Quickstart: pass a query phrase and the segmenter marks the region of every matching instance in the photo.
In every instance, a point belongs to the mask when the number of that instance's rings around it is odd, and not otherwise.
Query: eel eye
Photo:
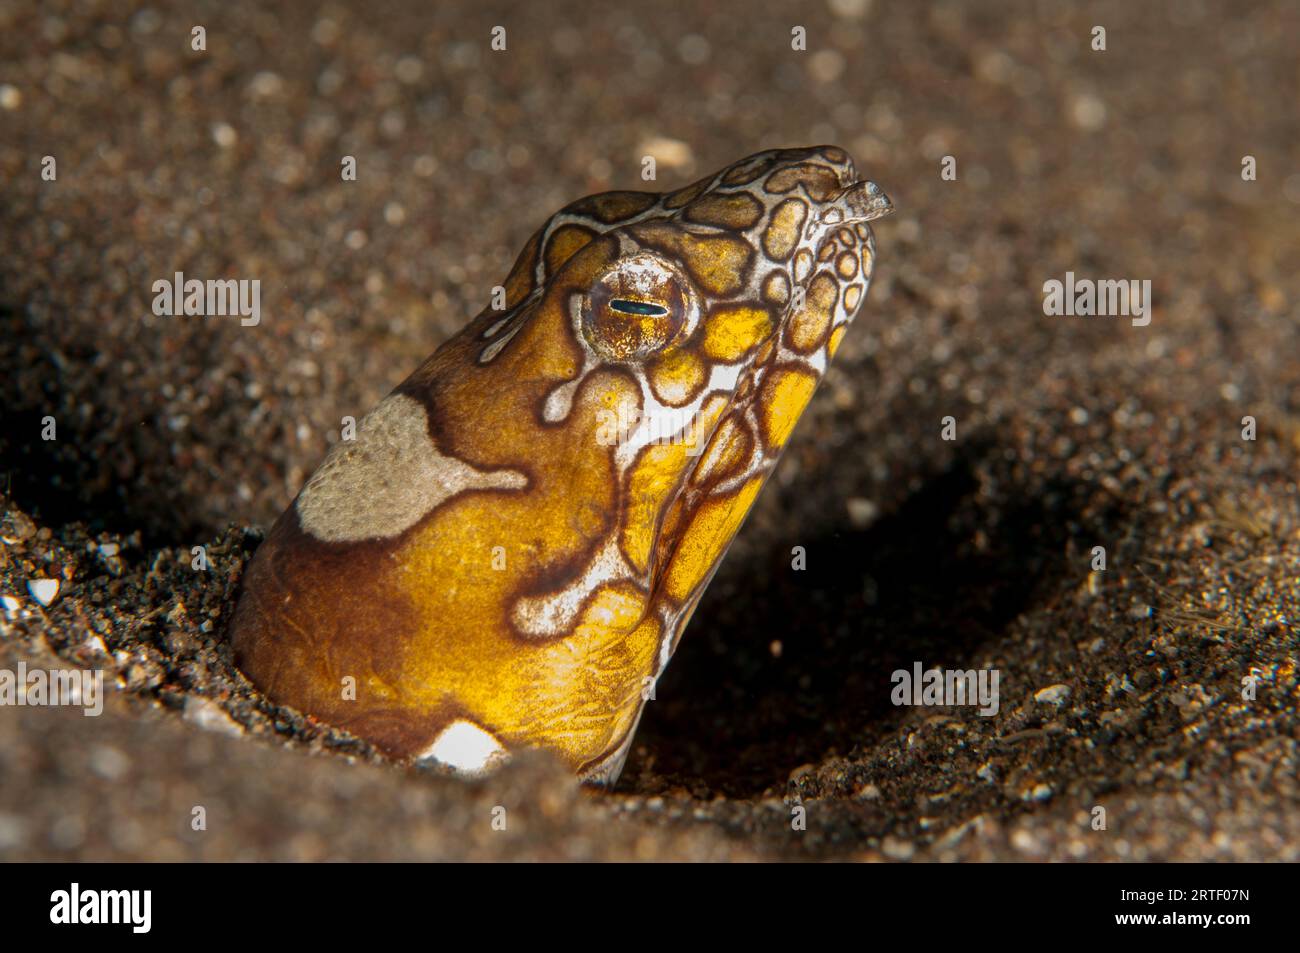
[[[582,334],[591,348],[607,360],[619,362],[636,361],[662,350],[679,338],[686,322],[686,295],[676,272],[661,259],[649,254],[639,254],[618,262],[597,280],[584,301],[581,316]]]

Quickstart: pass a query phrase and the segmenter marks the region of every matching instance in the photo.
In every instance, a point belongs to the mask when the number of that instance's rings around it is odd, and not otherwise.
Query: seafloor
[[[58,708],[0,707],[0,859],[1300,859],[1297,632],[1300,609],[1300,109],[1300,13],[1289,3],[933,3],[844,0],[798,7],[763,4],[474,4],[174,5],[0,2],[0,594],[0,667],[103,667],[116,687],[99,719]],[[662,189],[765,147],[841,143],[899,208],[879,225],[878,280],[784,460],[705,598],[644,720],[622,782],[612,794],[583,792],[546,756],[523,757],[491,780],[469,783],[384,763],[364,745],[264,700],[232,666],[225,628],[245,561],[326,449],[342,415],[364,412],[477,309],[533,228],[570,198],[638,183],[642,154],[657,154]],[[263,321],[152,315],[151,282],[176,273],[260,277]],[[1002,710],[893,707],[889,674],[914,663],[1000,671]],[[1044,316],[1042,284],[1065,275],[1151,280],[1153,320]],[[28,590],[36,578],[61,581],[47,606]],[[357,157],[358,181],[340,183],[340,156]],[[492,26],[507,26],[507,51],[489,50]],[[191,547],[204,544],[210,571],[191,570]],[[808,570],[791,571],[791,547],[806,547]],[[808,51],[790,50],[794,26],[807,27]],[[190,50],[193,26],[206,27],[207,51]],[[1106,547],[1107,570],[1092,572],[1093,546]],[[792,830],[793,804],[806,807],[807,830]],[[956,418],[957,440],[939,439],[944,416]],[[57,158],[57,180],[40,177],[45,155]],[[1096,25],[1106,27],[1106,51],[1089,48]]]

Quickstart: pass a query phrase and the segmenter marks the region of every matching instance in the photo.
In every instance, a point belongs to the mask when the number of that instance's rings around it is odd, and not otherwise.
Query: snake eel
[[[235,662],[266,696],[368,740],[390,757],[443,765],[460,774],[481,774],[521,747],[549,748],[588,784],[611,785],[620,774],[641,714],[707,585],[775,464],[866,294],[876,254],[869,222],[893,210],[877,185],[860,179],[844,149],[823,147],[761,151],[675,192],[614,191],[588,196],[557,211],[529,239],[493,302],[358,422],[354,438],[337,442],[262,543],[245,571],[231,634]]]

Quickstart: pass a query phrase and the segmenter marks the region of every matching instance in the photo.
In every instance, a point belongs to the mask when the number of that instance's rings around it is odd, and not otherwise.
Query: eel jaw
[[[820,204],[816,221],[822,231],[845,225],[867,223],[893,213],[894,207],[890,199],[874,182],[867,180],[858,180],[847,185],[833,194]]]

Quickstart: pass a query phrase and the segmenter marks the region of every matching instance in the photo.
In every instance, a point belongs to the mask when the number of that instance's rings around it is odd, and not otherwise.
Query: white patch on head
[[[429,437],[425,407],[415,399],[401,395],[390,395],[360,421],[355,440],[337,443],[297,497],[296,507],[303,530],[326,542],[346,542],[393,537],[408,529],[435,507],[451,497],[466,490],[521,490],[528,484],[525,474],[512,470],[480,471],[459,459],[441,454]]]
[[[538,638],[553,637],[569,632],[576,622],[579,611],[588,597],[605,584],[633,578],[635,574],[618,547],[618,534],[615,530],[577,578],[557,592],[541,596],[522,597],[516,601],[512,611],[512,620],[524,634]],[[610,624],[613,619],[597,618],[598,622]]]
[[[566,420],[572,410],[573,402],[578,388],[598,362],[596,355],[585,342],[581,329],[581,312],[582,296],[575,294],[570,297],[569,306],[569,318],[576,340],[583,342],[583,364],[576,376],[572,379],[557,385],[548,393],[543,406],[543,419],[548,423],[558,423]]]
[[[543,419],[548,423],[559,423],[564,421],[572,410],[573,400],[578,387],[582,382],[585,376],[585,367],[584,372],[574,379],[556,386],[546,397],[543,408]]]
[[[494,735],[467,719],[457,719],[441,732],[432,744],[417,757],[417,761],[437,763],[467,777],[480,775],[496,767],[507,759],[509,753]]]
[[[603,585],[626,580],[644,588],[649,580],[636,572],[625,557],[619,544],[624,514],[580,574],[559,590],[544,595],[520,597],[512,606],[511,619],[523,634],[536,638],[553,638],[571,631],[585,602]],[[736,387],[742,368],[738,365],[713,365],[708,383],[695,400],[683,407],[673,408],[660,403],[654,395],[641,368],[631,369],[642,396],[642,413],[628,434],[621,439],[615,450],[615,466],[620,474],[625,474],[639,452],[652,443],[689,436],[692,455],[702,453],[712,439],[717,423],[705,433],[699,423],[701,410],[708,399],[719,392],[732,393]],[[551,399],[563,393],[565,416],[571,411],[572,392],[568,389],[581,380],[582,376],[551,393]]]
[[[716,427],[703,431],[701,413],[706,403],[720,393],[731,394],[736,388],[742,366],[713,364],[710,371],[710,378],[694,400],[677,408],[661,403],[649,385],[642,369],[635,369],[633,373],[641,393],[642,412],[615,450],[615,465],[620,473],[626,473],[642,450],[652,443],[684,443],[693,457],[703,453]]]

